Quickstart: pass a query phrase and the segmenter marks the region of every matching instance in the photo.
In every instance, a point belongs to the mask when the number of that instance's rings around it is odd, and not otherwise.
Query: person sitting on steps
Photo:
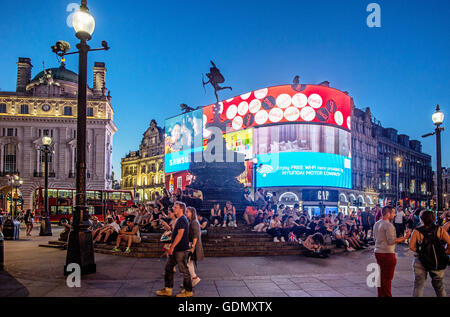
[[[226,227],[228,221],[228,226],[233,227],[237,227],[236,220],[236,210],[234,206],[232,205],[230,201],[227,201],[225,206],[224,209],[223,223],[223,227]]]
[[[139,226],[134,224],[134,217],[132,216],[128,216],[126,221],[126,225],[122,230],[119,235],[116,242],[116,247],[111,251],[114,252],[119,252],[121,251],[120,246],[121,241],[124,240],[127,242],[127,247],[125,251],[126,254],[131,253],[131,247],[132,243],[136,244],[141,242],[140,232],[139,230]]]

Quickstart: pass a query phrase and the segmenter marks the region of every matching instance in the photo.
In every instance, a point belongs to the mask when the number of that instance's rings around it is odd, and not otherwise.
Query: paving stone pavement
[[[195,297],[359,297],[375,297],[377,293],[375,288],[369,288],[366,283],[367,275],[366,266],[375,261],[371,249],[358,252],[337,254],[327,259],[312,259],[299,256],[208,258],[199,263],[197,270],[202,280],[195,289]],[[5,241],[5,260],[6,270],[0,273],[0,297],[10,296],[15,297],[142,297],[155,296],[155,291],[161,289],[164,285],[162,272],[165,264],[165,259],[148,259],[128,258],[110,255],[96,254],[97,273],[82,278],[81,288],[68,288],[63,274],[66,252],[55,249],[41,248],[37,245],[54,239],[59,235],[60,229],[54,227],[54,238],[38,237],[38,227],[33,232],[32,237],[17,241]],[[398,262],[392,289],[393,296],[412,296],[413,276],[411,268],[412,254],[404,244],[396,247]],[[424,294],[427,298],[435,294],[428,279]],[[177,292],[182,281],[179,274],[176,274],[174,292]],[[445,280],[446,289],[450,294],[450,280],[448,271]]]

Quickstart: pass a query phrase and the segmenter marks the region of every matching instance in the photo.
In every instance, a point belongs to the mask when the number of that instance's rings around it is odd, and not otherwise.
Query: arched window
[[[17,171],[16,167],[16,145],[14,144],[6,144],[5,146],[4,144],[3,171],[5,173],[13,173]]]

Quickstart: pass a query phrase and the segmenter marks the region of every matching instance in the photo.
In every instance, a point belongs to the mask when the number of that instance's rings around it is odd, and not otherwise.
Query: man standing
[[[396,231],[397,237],[399,237],[403,236],[404,232],[404,218],[405,214],[402,207],[400,206],[399,206],[395,217],[394,224]]]
[[[406,231],[403,237],[396,239],[396,232],[392,221],[395,217],[395,209],[386,206],[382,210],[382,219],[376,223],[373,230],[375,242],[375,256],[380,269],[380,273],[381,287],[378,287],[378,297],[392,297],[391,290],[391,283],[394,276],[395,268],[397,262],[395,254],[395,248],[396,244],[403,242],[410,237],[410,230]]]
[[[362,213],[361,211],[360,217],[361,225],[363,226],[363,230],[367,237],[368,234],[368,231],[372,229],[369,221],[370,215],[370,207],[365,207],[365,209]]]
[[[187,263],[187,256],[190,248],[189,243],[189,221],[185,215],[186,205],[181,202],[176,202],[173,207],[173,211],[177,219],[172,235],[172,241],[171,246],[168,252],[168,258],[165,269],[165,288],[156,292],[156,295],[161,296],[172,296],[172,292],[174,281],[174,267],[178,265],[179,270],[183,277],[183,289],[181,293],[176,296],[179,297],[193,297],[192,286],[192,282]]]

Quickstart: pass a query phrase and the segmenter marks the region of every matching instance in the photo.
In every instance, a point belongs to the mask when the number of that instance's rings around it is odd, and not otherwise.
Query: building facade
[[[396,129],[382,127],[380,123],[374,123],[374,134],[377,140],[378,164],[377,163],[378,175],[377,179],[378,185],[377,189],[380,194],[380,198],[387,202],[393,203],[397,201],[397,196],[400,204],[409,207],[424,207],[429,206],[432,195],[432,181],[433,175],[431,161],[431,156],[422,152],[422,146],[420,141],[414,140],[410,140],[409,136],[403,134],[399,134]]]
[[[165,185],[164,170],[164,132],[162,128],[158,127],[156,121],[152,119],[150,126],[144,134],[140,146],[139,151],[130,152],[126,157],[121,159],[121,165],[122,175],[121,186],[123,190],[132,190],[136,200],[143,201],[150,201],[155,199],[156,193],[162,194]]]
[[[15,92],[0,92],[0,193],[0,208],[8,209],[6,195],[10,190],[7,175],[18,174],[23,181],[20,191],[24,204],[24,209],[31,209],[35,189],[44,186],[44,156],[40,151],[42,136],[50,136],[53,140],[53,152],[49,159],[49,188],[75,188],[75,182],[77,119],[77,103],[78,75],[67,69],[63,63],[59,68],[45,69],[31,80],[32,66],[30,58],[19,58],[17,65],[17,86]],[[106,94],[105,77],[106,71],[105,64],[96,62],[93,69],[94,75],[93,89],[88,87],[87,124],[87,189],[110,189],[112,185],[112,161],[113,137],[117,130],[113,120],[114,113],[111,103],[111,96]]]
[[[444,210],[450,210],[450,168],[443,167],[442,170],[442,198]],[[437,200],[437,172],[433,172],[433,185],[432,189],[433,197],[433,205],[435,205]]]
[[[378,203],[379,196],[377,190],[376,176],[377,174],[377,141],[373,134],[373,130],[372,117],[370,107],[363,110],[356,108],[352,99],[352,117],[351,121],[352,131],[352,190],[341,191],[339,199],[340,208],[344,213],[358,210],[358,208],[373,207]]]

